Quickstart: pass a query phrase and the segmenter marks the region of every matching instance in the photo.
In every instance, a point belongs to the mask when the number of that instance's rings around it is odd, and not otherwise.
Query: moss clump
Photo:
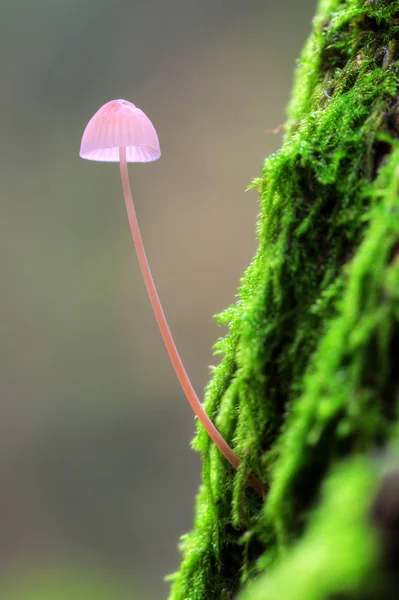
[[[265,160],[262,177],[253,182],[260,190],[259,248],[241,283],[238,302],[219,318],[229,325],[229,333],[216,348],[225,355],[206,391],[207,410],[243,461],[241,470],[234,474],[200,428],[194,445],[203,455],[203,484],[199,493],[194,530],[182,540],[183,562],[172,588],[172,600],[232,599],[243,583],[270,565],[306,530],[310,508],[317,502],[320,486],[331,466],[349,454],[366,452],[386,444],[396,415],[399,375],[396,363],[399,352],[399,151],[394,142],[399,126],[397,95],[399,87],[399,1],[375,0],[323,0],[319,5],[311,35],[301,59],[289,113],[288,131],[281,151]],[[244,484],[250,470],[271,487],[264,505]]]
[[[347,465],[342,466],[331,475],[324,486],[321,504],[311,516],[307,530],[304,536],[273,571],[251,586],[240,596],[241,600],[321,600],[334,597],[345,598],[357,593],[364,587],[369,592],[377,593],[379,587],[378,570],[378,539],[370,519],[370,514],[377,474],[376,465],[372,465],[370,461],[357,458]]]

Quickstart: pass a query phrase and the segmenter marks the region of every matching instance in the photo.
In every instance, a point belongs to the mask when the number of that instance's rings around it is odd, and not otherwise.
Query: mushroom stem
[[[119,150],[121,179],[125,203],[130,227],[140,267],[155,316],[170,359],[182,388],[194,412],[215,444],[223,455],[236,470],[240,464],[240,459],[232,450],[217,429],[205,411],[195,391],[187,374],[177,349],[164,314],[149,266],[141,236],[131,191],[126,158],[126,150],[123,146]],[[264,496],[264,488],[261,483],[254,475],[250,473],[249,480],[250,486],[260,495]]]

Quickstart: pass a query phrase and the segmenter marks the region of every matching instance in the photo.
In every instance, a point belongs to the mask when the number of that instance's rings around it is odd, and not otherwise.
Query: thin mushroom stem
[[[240,460],[227,443],[217,429],[205,411],[193,387],[184,367],[171,333],[155,286],[146,255],[140,232],[131,190],[126,159],[126,150],[123,146],[119,150],[121,179],[124,197],[130,228],[140,267],[155,316],[170,359],[182,388],[194,412],[215,444],[223,455],[236,470],[240,466]],[[255,475],[249,474],[249,485],[259,494],[263,496],[265,492],[264,487]]]

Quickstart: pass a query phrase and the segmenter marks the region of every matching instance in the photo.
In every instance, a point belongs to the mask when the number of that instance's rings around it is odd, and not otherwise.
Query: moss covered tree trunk
[[[183,562],[172,583],[171,600],[225,600],[235,597],[247,600],[302,600],[342,598],[393,598],[399,587],[397,572],[399,552],[399,466],[397,412],[399,393],[399,44],[399,0],[321,0],[311,34],[301,58],[288,115],[287,131],[281,151],[265,160],[262,178],[254,182],[260,194],[259,248],[242,281],[237,302],[220,317],[229,324],[229,335],[218,344],[224,356],[207,390],[207,410],[242,460],[242,468],[235,474],[200,428],[195,443],[203,458],[203,484],[198,495],[194,530],[182,540]],[[270,489],[263,501],[245,485],[246,478],[252,470]]]

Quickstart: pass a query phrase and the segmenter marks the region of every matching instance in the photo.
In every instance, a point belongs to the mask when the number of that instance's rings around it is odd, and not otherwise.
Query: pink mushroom
[[[149,266],[143,244],[133,201],[128,174],[127,162],[150,162],[158,159],[161,155],[158,137],[154,127],[144,112],[128,101],[120,99],[108,102],[97,111],[86,127],[81,142],[80,157],[89,160],[120,163],[120,173],[124,197],[129,223],[141,270],[155,316],[171,361],[179,381],[192,408],[209,435],[226,459],[237,469],[240,464],[239,458],[232,450],[209,418],[197,396],[184,367],[171,333],[159,299]],[[261,482],[251,473],[249,479],[250,486],[261,495],[265,492]]]

